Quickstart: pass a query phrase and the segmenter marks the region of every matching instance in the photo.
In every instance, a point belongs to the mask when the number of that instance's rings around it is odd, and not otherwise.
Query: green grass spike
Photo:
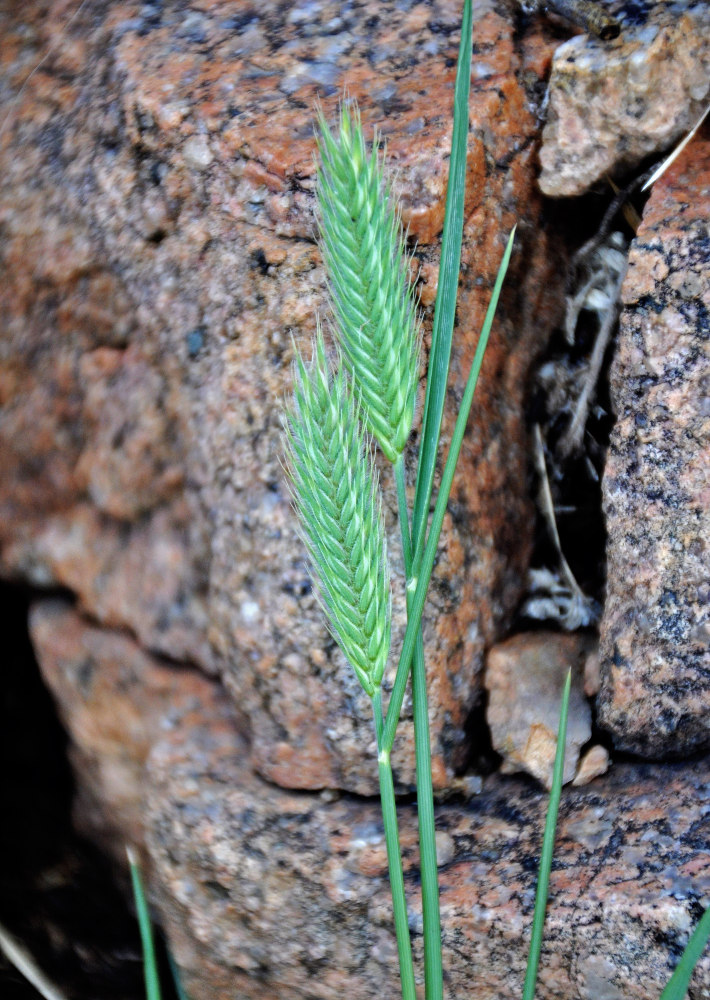
[[[301,521],[306,546],[319,580],[319,591],[333,635],[370,698],[381,684],[390,648],[390,583],[377,473],[361,427],[358,407],[348,389],[346,377],[342,371],[333,376],[328,365],[322,333],[318,330],[312,364],[307,364],[298,353],[295,366],[294,402],[286,426],[294,502]]]

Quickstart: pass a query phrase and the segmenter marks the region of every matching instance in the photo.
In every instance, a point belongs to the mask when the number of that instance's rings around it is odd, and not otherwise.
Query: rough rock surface
[[[710,586],[708,580],[710,525],[710,406],[710,141],[698,138],[655,185],[631,251],[628,274],[622,291],[624,303],[617,350],[611,373],[612,400],[617,419],[611,440],[603,487],[608,534],[608,586],[601,631],[601,689],[599,697],[599,722],[612,733],[617,748],[656,758],[686,755],[710,747]]]
[[[494,749],[504,758],[502,768],[505,773],[528,772],[550,789],[556,752],[561,698],[568,670],[573,669],[565,750],[564,783],[575,778],[581,748],[591,739],[591,710],[583,692],[585,659],[594,652],[595,640],[583,634],[562,634],[550,632],[523,633],[493,647],[488,654],[484,682],[489,695],[486,716]]]
[[[3,9],[0,93],[10,116],[0,136],[2,371],[0,378],[0,573],[72,590],[83,611],[107,628],[128,629],[146,649],[221,675],[253,726],[253,761],[265,776],[287,785],[375,791],[366,754],[370,739],[370,708],[327,635],[310,586],[281,467],[280,410],[290,382],[291,336],[307,344],[325,300],[324,279],[313,237],[313,117],[317,98],[330,117],[344,85],[359,100],[366,128],[381,127],[418,255],[420,296],[431,320],[447,157],[460,4],[451,0],[397,4],[383,17],[379,6],[318,1],[304,5],[205,3],[184,7],[88,0],[70,23],[60,0]],[[521,593],[532,524],[525,479],[524,387],[530,363],[556,320],[563,270],[543,226],[535,186],[535,121],[524,86],[542,78],[550,42],[534,32],[520,45],[511,22],[486,1],[476,4],[477,65],[473,89],[466,230],[451,401],[461,390],[507,231],[518,221],[519,246],[486,363],[437,564],[425,637],[431,676],[435,783],[445,785],[460,756],[466,715],[478,695],[482,651],[504,628]],[[390,492],[386,506],[396,563],[395,506]],[[63,39],[21,89],[31,69],[61,33]],[[402,783],[412,781],[408,752],[397,766]],[[405,718],[401,745],[411,750],[411,727]]]
[[[376,800],[281,790],[253,775],[239,721],[219,685],[187,670],[164,665],[145,655],[132,638],[88,625],[66,602],[46,601],[32,610],[32,631],[43,672],[75,737],[74,761],[116,843],[138,842],[145,831],[152,891],[190,996],[206,1000],[237,996],[255,1000],[311,1000],[350,996],[355,1000],[397,995],[395,942],[392,928],[383,834]],[[702,908],[710,902],[710,855],[706,834],[710,804],[710,761],[685,765],[620,765],[582,790],[564,789],[538,993],[540,1000],[656,1000]],[[520,996],[546,798],[530,781],[491,776],[481,794],[437,807],[447,998],[471,996],[495,1000]],[[421,972],[421,929],[414,806],[401,805],[399,811],[417,969]],[[710,955],[705,956],[695,974],[689,998],[703,1000],[710,995]]]
[[[543,132],[540,185],[545,194],[556,197],[581,194],[606,174],[631,169],[649,155],[663,151],[692,126],[710,101],[710,8],[704,0],[633,0],[613,0],[609,7],[620,19],[622,29],[618,40],[604,42],[582,33],[557,48],[550,77],[548,121]]]
[[[350,997],[359,1000],[399,994],[384,841],[377,802],[278,790],[247,774],[243,747],[223,705],[202,721],[170,732],[152,751],[148,766],[148,841],[157,879],[161,913],[188,989],[203,1000],[221,1000],[226,996],[280,1000]],[[705,834],[710,806],[710,768],[707,761],[690,766],[622,765],[582,790],[564,791],[537,997],[541,1000],[657,1000],[689,933],[710,898],[710,854]],[[444,954],[447,998],[474,996],[482,1000],[501,1000],[521,994],[546,800],[536,789],[513,778],[489,778],[480,797],[437,808]],[[399,808],[418,979],[421,975],[421,929],[414,806]],[[710,996],[710,956],[706,955],[694,976],[694,1000]]]
[[[178,670],[147,655],[128,635],[89,625],[65,600],[55,599],[34,604],[29,617],[30,634],[43,678],[58,706],[61,718],[70,736],[70,756],[78,787],[73,809],[76,826],[125,864],[125,844],[142,848],[145,841],[145,815],[142,802],[146,757],[165,729],[189,724],[189,715],[205,701],[214,702],[216,686],[193,670]]]

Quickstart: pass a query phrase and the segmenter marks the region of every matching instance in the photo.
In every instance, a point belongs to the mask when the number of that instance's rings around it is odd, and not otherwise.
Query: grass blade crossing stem
[[[514,228],[508,240],[499,269],[489,305],[467,381],[451,441],[418,575],[407,584],[414,592],[406,630],[393,687],[386,715],[383,744],[390,752],[393,745],[406,687],[429,582],[435,561],[439,538],[453,481],[454,474],[473,399],[474,393],[500,294],[512,251],[515,233]]]
[[[443,1000],[443,969],[438,877],[429,720],[425,662],[421,625],[415,643],[412,671],[412,689],[420,859],[424,947],[425,1000]],[[404,466],[401,456],[394,466],[406,578],[411,579],[413,559],[405,495]],[[411,613],[413,593],[407,588],[407,614]]]

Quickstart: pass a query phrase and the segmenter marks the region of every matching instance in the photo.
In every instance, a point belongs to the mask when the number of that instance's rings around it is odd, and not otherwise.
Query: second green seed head
[[[341,371],[331,374],[320,329],[316,338],[313,361],[309,364],[297,353],[293,404],[287,422],[287,447],[289,452],[293,494],[311,561],[319,580],[319,590],[331,629],[367,694],[372,697],[380,687],[388,658],[390,639],[390,584],[377,474],[359,419],[359,407],[349,391],[346,375]]]

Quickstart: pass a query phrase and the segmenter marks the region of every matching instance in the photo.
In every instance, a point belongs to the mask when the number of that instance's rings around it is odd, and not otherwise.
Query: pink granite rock
[[[0,83],[10,118],[0,137],[3,346],[0,430],[0,573],[44,585],[62,585],[77,594],[81,610],[108,628],[129,630],[145,649],[221,674],[252,726],[254,763],[268,779],[288,785],[376,791],[369,762],[370,709],[327,634],[313,595],[282,472],[281,409],[290,385],[291,337],[307,345],[325,301],[324,277],[313,238],[314,112],[317,98],[331,117],[344,86],[360,101],[365,128],[381,127],[420,267],[418,287],[430,321],[443,210],[459,6],[449,0],[395,6],[385,17],[377,3],[348,9],[327,0],[303,7],[208,2],[189,12],[123,0],[102,5],[88,2],[70,23],[58,0],[50,5],[28,4],[3,11]],[[528,367],[557,319],[563,276],[534,185],[536,121],[525,89],[542,75],[550,42],[538,32],[518,40],[512,19],[483,4],[476,15],[477,73],[473,84],[466,227],[447,438],[507,233],[517,220],[519,240],[440,549],[424,632],[431,677],[435,783],[446,786],[464,753],[464,723],[479,694],[483,650],[507,626],[521,591],[531,539],[523,401]],[[406,706],[397,776],[404,785],[412,783],[410,709]],[[395,503],[386,470],[386,511],[396,563]],[[28,70],[58,37],[62,39],[21,91]],[[402,634],[402,595],[395,600],[395,637]]]
[[[142,801],[146,760],[152,746],[168,728],[181,726],[205,699],[215,702],[215,686],[194,671],[178,670],[147,655],[129,636],[90,625],[63,599],[42,601],[32,606],[29,623],[31,638],[43,678],[56,701],[63,724],[70,735],[70,758],[78,784],[73,810],[76,825],[124,865],[126,844],[142,849],[145,841],[145,815]]]
[[[208,1000],[232,996],[286,1000],[347,997],[358,1000],[398,995],[396,947],[392,926],[383,833],[377,803],[348,796],[337,798],[281,790],[249,776],[244,747],[224,707],[203,705],[204,717],[168,734],[152,751],[148,765],[148,844],[156,875],[155,896],[188,992]],[[705,836],[710,772],[707,761],[687,766],[621,765],[584,788],[564,790],[537,996],[542,1000],[657,999],[691,930],[710,899],[710,854]],[[478,798],[438,807],[436,818],[443,863],[440,870],[446,996],[496,1000],[521,996],[546,798],[518,780],[491,776]],[[399,809],[417,980],[423,990],[415,808],[410,804]],[[710,956],[706,954],[695,973],[690,997],[701,998],[710,994]]]
[[[616,174],[637,166],[649,155],[662,152],[692,127],[710,100],[710,10],[705,0],[673,0],[669,2],[612,0],[607,9],[618,15],[622,30],[616,41],[601,41],[583,33],[562,44],[555,53],[549,85],[549,109],[540,156],[542,168],[540,185],[545,194],[556,197],[582,194],[607,173]]]
[[[524,771],[534,776],[550,789],[556,752],[561,698],[568,670],[572,670],[572,685],[570,694],[563,782],[571,782],[575,776],[581,748],[591,739],[591,710],[583,691],[585,661],[595,651],[596,641],[585,634],[563,634],[543,631],[517,635],[493,647],[488,654],[484,679],[488,697],[486,716],[494,749],[503,757],[503,772],[510,773]]]
[[[35,604],[31,616],[32,637],[43,672],[71,734],[73,761],[82,787],[83,827],[112,847],[120,862],[127,840],[146,850],[151,888],[189,994],[210,1000],[233,996],[290,1000],[351,996],[356,1000],[397,993],[396,956],[383,836],[377,803],[371,799],[281,790],[253,775],[241,725],[218,683],[148,658],[131,638],[87,624],[65,601]],[[538,992],[539,999],[599,1000],[599,996],[656,1000],[710,892],[710,854],[704,832],[710,807],[708,761],[687,765],[617,765],[612,773],[581,790],[564,790]],[[546,797],[521,781],[492,775],[481,792],[438,807],[436,821],[441,884],[446,995],[498,1000],[520,995]],[[421,914],[418,889],[415,806],[406,803],[399,810],[417,975],[421,979]],[[690,997],[703,998],[710,988],[710,957],[705,956],[695,974]]]
[[[654,187],[631,251],[617,351],[611,374],[612,401],[618,419],[611,440],[603,488],[609,538],[607,596],[601,627],[601,686],[599,701],[599,722],[612,733],[616,747],[653,758],[684,756],[710,747],[710,591],[708,581],[710,525],[710,407],[710,256],[708,252],[710,217],[710,141],[697,138]]]

